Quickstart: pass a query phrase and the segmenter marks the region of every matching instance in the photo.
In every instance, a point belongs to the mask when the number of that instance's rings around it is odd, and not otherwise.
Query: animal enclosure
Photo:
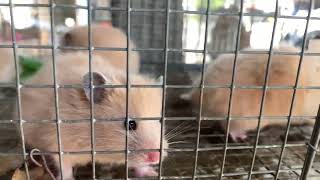
[[[311,74],[309,67],[318,70],[312,63],[320,62],[320,0],[248,0],[39,0],[0,0],[1,30],[0,49],[11,51],[8,56],[0,51],[0,179],[12,179],[20,173],[23,179],[65,179],[68,173],[76,179],[260,179],[320,179],[320,163],[318,146],[320,137],[320,112],[312,114],[296,113],[299,105],[317,111],[319,106],[317,96],[302,96],[309,93],[319,93],[320,85],[308,82],[318,82],[317,74]],[[136,154],[144,154],[153,159],[152,153],[160,153],[158,162],[150,164],[153,174],[139,177],[134,166]],[[245,138],[241,135],[233,138],[233,122],[239,122],[239,128],[251,120],[255,127],[245,132]],[[108,98],[114,94],[118,95],[107,107],[118,106],[122,109],[101,110],[99,97]],[[293,78],[272,84],[273,80],[286,76],[276,65],[295,61],[294,68],[289,65],[283,66]],[[91,163],[81,163],[71,166],[71,172],[67,172],[65,159],[89,159]],[[252,68],[243,64],[248,59],[256,60],[261,58],[264,62],[261,69],[257,62]],[[224,92],[217,96],[226,98],[212,105],[210,94],[220,92]],[[110,137],[99,137],[102,126],[107,131],[114,131]],[[79,126],[86,132],[68,131],[68,126]],[[283,108],[287,111],[268,114],[269,105],[277,110]],[[225,78],[229,80],[213,83],[209,81],[210,77]],[[218,109],[224,105],[224,112],[211,115],[211,109]],[[245,106],[250,97],[257,97],[256,104]],[[105,28],[117,28],[115,31],[95,31],[98,26]],[[74,83],[71,77],[80,74],[84,78]],[[45,136],[49,128],[55,138],[51,139]],[[75,148],[69,146],[74,139],[80,139]],[[105,39],[112,39],[109,45],[98,44]],[[101,63],[106,57],[111,59],[104,68]],[[147,126],[146,130],[140,134],[134,130]],[[255,72],[248,75],[242,80],[241,72]],[[119,69],[114,68],[121,59],[123,64]],[[56,146],[55,150],[45,149],[52,144]],[[81,35],[76,27],[85,27]],[[283,48],[283,44],[295,48],[291,50]],[[288,102],[282,102],[282,98],[288,94]],[[193,92],[195,104],[188,96]],[[218,63],[231,61],[218,68]],[[50,116],[41,112],[50,109]],[[113,130],[123,126],[121,133]],[[244,113],[252,109],[258,110],[253,113]],[[81,71],[84,63],[87,74]],[[12,60],[10,65],[5,64],[7,59]],[[228,75],[222,69],[228,66]],[[280,92],[273,97],[270,92]],[[312,122],[296,124],[295,121]],[[283,123],[267,123],[276,120]],[[107,163],[101,159],[113,159]],[[240,92],[248,93],[244,98]],[[274,71],[280,74],[276,79]],[[28,134],[34,134],[30,141]],[[245,80],[254,78],[252,83]],[[97,96],[102,89],[104,94]],[[313,101],[312,106],[305,102]],[[104,73],[100,76],[97,69]],[[160,122],[160,126],[151,124]],[[138,144],[132,148],[131,143]],[[142,113],[131,113],[135,110]],[[115,117],[109,114],[121,115]],[[156,141],[158,146],[152,146]]]

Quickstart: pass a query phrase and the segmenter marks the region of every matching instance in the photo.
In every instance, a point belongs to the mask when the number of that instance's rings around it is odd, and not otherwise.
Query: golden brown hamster
[[[287,55],[273,54],[271,60],[271,64],[269,72],[268,86],[291,86],[291,89],[279,88],[267,89],[263,112],[262,116],[288,116],[293,94],[293,87],[295,83],[300,56],[296,55]],[[267,64],[268,54],[238,54],[234,85],[237,86],[263,86]],[[233,117],[258,117],[259,113],[263,91],[262,89],[254,89],[236,88],[233,92],[231,115]],[[224,88],[205,88],[203,92],[203,107],[202,116],[207,117],[227,117],[230,92],[230,87]],[[232,73],[234,61],[234,55],[229,54],[220,56],[209,65],[205,72],[204,81],[204,85],[224,85],[231,86]],[[292,116],[316,116],[317,111],[320,100],[320,94],[319,90],[298,89],[296,93]],[[316,57],[304,56],[298,86],[320,86],[320,60]],[[246,132],[257,128],[258,119],[252,119],[230,120],[230,136],[234,141],[243,140],[247,137]],[[287,125],[287,118],[280,119],[274,118],[262,118],[261,125],[262,128],[269,125]],[[199,89],[194,89],[189,93],[182,96],[188,98],[192,101],[194,108],[199,108]],[[294,124],[314,123],[312,119],[296,119],[291,121]],[[277,50],[288,52],[300,52],[299,50],[288,46],[284,46]],[[219,123],[224,130],[228,121],[224,120]],[[194,83],[199,86],[199,78]]]
[[[56,57],[57,79],[58,84],[74,84],[83,85],[83,88],[58,88],[59,108],[59,118],[66,121],[66,123],[60,122],[62,151],[69,152],[87,152],[87,154],[63,155],[63,176],[67,179],[73,179],[72,168],[76,165],[84,165],[91,162],[91,137],[90,114],[90,96],[88,66],[88,55],[79,52],[75,53],[60,54]],[[57,130],[55,122],[37,123],[40,120],[54,120],[56,115],[55,106],[54,89],[44,88],[24,88],[21,90],[22,112],[22,117],[26,122],[24,125],[24,133],[27,144],[40,150],[54,152],[59,150],[58,147]],[[125,140],[126,124],[124,119],[126,116],[126,88],[103,88],[99,87],[94,89],[94,119],[103,119],[95,122],[95,147],[97,151],[121,151],[125,150]],[[129,127],[128,146],[130,150],[135,149],[160,149],[161,127],[159,120],[148,120],[144,121],[134,120],[131,118],[149,117],[161,117],[161,101],[162,97],[161,90],[156,88],[131,88],[129,94],[129,117],[130,115]],[[96,59],[92,62],[93,68],[93,85],[113,84],[117,85],[126,84],[126,76],[115,68],[109,65],[109,61],[101,57],[93,57]],[[159,151],[153,152],[129,153],[129,167],[135,168],[136,176],[153,175],[157,173],[149,166],[160,161]],[[53,84],[52,71],[52,63],[46,63],[39,72],[26,82],[28,84]],[[98,154],[96,156],[96,162],[103,163],[124,163],[125,158],[124,153],[106,154]],[[151,84],[155,82],[151,79],[138,75],[132,75],[130,79],[132,84],[138,84],[140,83]],[[58,156],[54,156],[55,164],[59,166],[59,160]],[[163,148],[168,147],[165,138],[163,142]],[[80,118],[80,122],[76,120]]]
[[[127,48],[127,36],[121,30],[110,25],[92,24],[91,26],[92,46],[96,47],[113,48]],[[88,47],[88,26],[76,26],[68,32],[64,34],[64,35],[60,43],[65,46],[79,46]],[[120,69],[125,72],[126,71],[127,57],[127,51],[118,51],[98,50],[94,50],[93,54],[99,55],[108,60],[109,63]],[[140,64],[140,59],[139,55],[137,51],[130,51],[129,63],[130,72],[134,73],[139,71]],[[135,48],[135,44],[130,40],[130,48]]]

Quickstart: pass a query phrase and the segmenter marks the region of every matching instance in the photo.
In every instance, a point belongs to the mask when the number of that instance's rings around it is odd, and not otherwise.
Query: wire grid
[[[59,114],[59,103],[58,92],[57,75],[56,68],[55,55],[56,47],[54,42],[55,36],[54,14],[54,10],[55,4],[53,0],[50,0],[50,17],[51,37],[51,43],[53,44],[52,49],[52,55],[53,73],[54,91],[55,109],[55,113],[57,128],[58,141],[59,159],[60,163],[59,166],[61,174],[61,178],[63,179],[63,156],[61,140],[61,130],[60,126],[61,122]]]
[[[240,26],[243,16],[266,16],[259,14],[243,13],[243,1],[241,1],[241,6],[239,14],[225,13],[214,13],[209,11],[210,0],[207,0],[207,8],[206,12],[181,10],[170,10],[170,0],[166,1],[166,9],[134,9],[130,8],[130,0],[127,0],[127,9],[113,8],[91,7],[91,1],[89,0],[87,6],[69,5],[56,4],[53,0],[48,4],[13,4],[11,0],[8,4],[0,4],[0,6],[7,6],[10,8],[11,24],[14,24],[13,15],[13,7],[46,7],[50,8],[51,31],[51,41],[52,45],[19,45],[16,43],[15,30],[14,26],[11,27],[12,35],[12,45],[1,45],[1,48],[13,48],[16,70],[16,85],[9,84],[1,85],[1,87],[16,87],[17,91],[18,115],[18,121],[20,126],[22,145],[22,154],[25,159],[28,154],[25,149],[25,145],[23,133],[23,123],[28,123],[23,120],[21,116],[21,109],[20,88],[54,88],[55,96],[55,100],[56,118],[52,120],[43,120],[39,123],[56,123],[58,132],[60,166],[60,170],[63,169],[62,165],[63,155],[74,154],[91,153],[93,163],[92,170],[93,174],[91,178],[96,179],[95,158],[95,154],[103,154],[124,152],[126,155],[126,175],[125,179],[128,179],[128,153],[135,153],[128,150],[128,127],[126,133],[126,151],[95,151],[94,124],[98,121],[107,121],[103,119],[95,119],[93,112],[94,106],[92,100],[90,107],[91,114],[90,119],[78,119],[75,123],[83,121],[91,120],[92,151],[88,152],[62,152],[60,132],[60,124],[69,121],[60,119],[58,110],[59,108],[58,88],[80,88],[80,86],[74,85],[58,85],[54,77],[54,85],[22,85],[19,78],[19,68],[16,56],[16,52],[18,48],[44,49],[51,49],[53,61],[53,73],[56,78],[55,61],[55,50],[60,49],[89,50],[90,98],[94,98],[92,89],[96,87],[113,88],[118,88],[125,87],[127,90],[126,120],[128,124],[129,117],[128,110],[129,88],[163,88],[163,100],[161,117],[157,118],[131,118],[139,121],[162,119],[161,135],[161,141],[163,141],[165,121],[184,120],[198,121],[195,149],[163,149],[162,142],[160,149],[161,155],[159,169],[159,179],[191,179],[219,177],[219,179],[232,176],[241,175],[241,173],[224,173],[224,171],[228,150],[242,149],[252,149],[254,152],[252,157],[251,166],[247,179],[251,179],[253,175],[267,173],[274,173],[276,179],[281,172],[286,172],[281,167],[286,148],[295,147],[304,147],[303,144],[286,144],[288,136],[291,120],[302,117],[292,117],[292,104],[289,116],[281,117],[272,117],[262,116],[266,89],[294,89],[294,94],[292,100],[293,105],[296,89],[320,89],[319,87],[299,87],[298,82],[302,60],[304,55],[319,56],[320,53],[305,53],[304,48],[306,44],[306,39],[308,26],[310,19],[320,20],[320,18],[311,17],[311,6],[314,1],[311,0],[307,18],[303,17],[289,16],[280,16],[278,13],[278,0],[276,2],[276,9],[274,15],[274,25],[272,35],[271,43],[269,51],[240,51],[238,47],[239,43]],[[281,150],[277,170],[257,171],[253,170],[257,150],[264,148],[272,148],[277,145],[264,146],[258,145],[260,130],[260,123],[257,128],[256,140],[254,146],[228,146],[228,127],[227,129],[224,147],[210,148],[199,148],[201,123],[202,120],[217,120],[217,118],[211,117],[202,117],[201,114],[197,117],[165,117],[165,107],[166,102],[165,97],[167,88],[200,88],[200,101],[202,101],[203,89],[208,88],[231,88],[228,116],[219,120],[228,120],[243,119],[258,118],[259,122],[265,118],[280,118],[288,120],[284,143],[278,146]],[[130,48],[129,41],[131,35],[130,30],[130,12],[161,12],[166,14],[166,23],[165,44],[164,48],[135,48],[134,51],[159,51],[164,52],[164,81],[162,85],[131,85],[129,74],[129,63],[127,63],[127,84],[114,86],[110,85],[98,86],[93,86],[92,81],[92,50],[102,51],[105,50],[127,51],[127,61],[129,61]],[[230,53],[235,54],[232,81],[231,86],[204,85],[204,70],[206,59],[206,54],[210,52],[206,47],[207,39],[204,45],[204,50],[180,49],[172,49],[168,48],[168,41],[169,17],[171,13],[197,14],[206,15],[206,35],[205,40],[207,37],[208,17],[211,15],[230,16],[239,16],[239,21],[236,47],[235,51],[215,52],[211,52],[217,54],[223,54]],[[127,26],[127,48],[115,48],[93,47],[91,41],[91,15],[93,10],[123,11],[127,12],[128,23]],[[54,8],[67,8],[88,9],[88,47],[62,47],[55,44],[53,40],[55,36],[54,13]],[[167,52],[186,52],[203,53],[204,55],[201,71],[201,82],[200,86],[190,85],[166,85],[167,73]],[[273,52],[272,48],[277,18],[303,19],[307,20],[304,36],[303,47],[301,53]],[[264,54],[268,52],[268,64],[265,76],[265,81],[263,86],[242,86],[234,85],[237,56],[240,54]],[[300,61],[295,86],[283,86],[267,87],[268,74],[271,58],[273,54],[300,55]],[[231,117],[232,91],[237,88],[250,89],[263,89],[263,94],[259,117]],[[195,156],[192,176],[188,176],[168,177],[162,176],[163,161],[162,154],[163,151],[174,152],[194,152]],[[215,175],[197,175],[198,157],[198,153],[221,149],[223,152],[223,160],[219,176]],[[28,171],[28,164],[24,163],[26,170],[28,179],[30,179]],[[153,151],[152,150],[135,150],[142,152]],[[57,152],[46,152],[41,154],[49,154]],[[199,112],[201,112],[202,103],[200,103]],[[7,123],[5,121],[0,123]]]
[[[126,124],[127,122],[126,131],[126,138],[125,145],[126,143],[125,160],[125,179],[128,179],[129,172],[128,167],[128,152],[129,154],[128,147],[128,142],[129,124],[129,106],[129,97],[130,79],[129,72],[130,68],[129,67],[130,43],[130,35],[131,37],[130,28],[131,6],[131,0],[127,0],[127,32],[126,30],[127,38],[127,55],[126,76],[126,86],[127,84],[126,91]]]
[[[309,5],[308,13],[305,30],[303,37],[303,41],[301,53],[298,67],[296,80],[295,81],[295,87],[297,86],[299,82],[299,78],[301,70],[301,66],[303,61],[304,53],[306,45],[307,34],[308,32],[308,27],[311,15],[312,6],[313,4],[313,0],[310,0]],[[277,170],[276,174],[276,178],[278,178],[279,174],[279,171],[281,167],[282,159],[284,154],[285,148],[287,141],[289,130],[291,123],[292,119],[291,118],[293,111],[293,105],[295,102],[295,98],[297,90],[294,87],[293,95],[292,99],[289,113],[289,117],[287,125],[286,133],[285,138],[281,152],[281,153]]]
[[[15,60],[16,81],[17,99],[18,107],[17,105],[17,110],[19,122],[19,126],[21,135],[22,145],[23,158],[25,162],[24,165],[24,166],[26,170],[27,179],[29,180],[30,178],[29,172],[28,170],[28,166],[26,162],[27,155],[26,153],[25,140],[23,130],[23,121],[21,111],[21,94],[20,90],[21,90],[19,74],[19,64],[17,58],[17,52],[16,41],[15,30],[14,26],[11,26],[12,42],[13,50],[14,62]],[[14,24],[13,11],[13,7],[12,0],[9,1],[10,13],[10,17],[11,24]]]
[[[168,54],[169,38],[168,40],[169,30],[169,23],[170,13],[169,15],[170,0],[166,0],[166,15],[165,34],[165,45],[164,58],[164,62],[163,75],[164,73],[163,80],[163,84],[162,103],[162,108],[161,117],[162,115],[161,122],[161,131],[160,148],[160,152],[159,171],[159,180],[161,180],[162,171],[163,157],[163,144],[165,133],[164,134],[165,116],[165,111],[166,105],[165,107],[166,101],[167,75]]]

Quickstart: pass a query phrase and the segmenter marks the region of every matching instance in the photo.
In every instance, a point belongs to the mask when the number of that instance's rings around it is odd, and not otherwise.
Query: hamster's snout
[[[147,153],[147,155],[146,162],[151,163],[159,163],[160,157],[160,152],[151,152]]]

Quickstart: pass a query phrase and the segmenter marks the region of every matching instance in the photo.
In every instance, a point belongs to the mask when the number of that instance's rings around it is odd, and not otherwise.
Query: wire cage
[[[16,0],[0,0],[2,42],[0,47],[12,50],[14,59],[15,80],[7,83],[1,83],[0,112],[0,179],[8,179],[17,173],[17,169],[23,173],[23,179],[50,179],[48,173],[63,172],[64,168],[62,161],[65,156],[91,155],[91,163],[86,166],[75,166],[73,174],[76,179],[246,179],[320,179],[320,165],[318,145],[320,138],[320,114],[311,117],[297,116],[293,115],[293,106],[297,92],[301,89],[319,90],[319,87],[299,87],[300,71],[304,58],[310,56],[319,56],[320,49],[311,46],[310,41],[317,38],[318,30],[316,25],[320,19],[315,12],[319,7],[319,0],[283,1],[279,0],[263,1],[262,6],[270,5],[269,11],[260,11],[254,4],[260,1],[228,0],[95,0],[32,0],[23,2]],[[72,51],[85,51],[88,55],[90,78],[90,119],[78,119],[74,123],[87,122],[91,129],[91,149],[87,152],[72,152],[64,151],[60,129],[63,124],[70,124],[69,120],[60,118],[59,111],[60,89],[80,88],[73,84],[59,84],[56,78],[56,57],[64,50]],[[31,147],[25,142],[24,128],[29,122],[23,119],[21,91],[33,88],[49,88],[54,91],[53,108],[56,112],[54,120],[45,119],[38,123],[52,123],[56,125],[58,146],[58,152],[33,151],[36,147]],[[126,88],[125,117],[120,120],[128,124],[124,130],[126,148],[120,151],[97,150],[95,143],[95,127],[106,120],[95,117],[93,97],[95,88]],[[126,51],[126,61],[129,62],[132,52],[140,53],[141,63],[139,73],[154,77],[162,76],[162,82],[158,84],[131,84],[130,79],[130,63],[126,63],[126,83],[122,85],[109,85],[101,87],[94,86],[92,68],[93,53],[97,51]],[[160,147],[156,149],[132,150],[128,148],[129,122],[132,118],[137,121],[161,121]],[[135,88],[157,88],[162,90],[161,103],[161,113],[159,117],[130,117],[128,108],[130,93]],[[235,83],[238,56],[244,55],[264,54],[268,56],[263,86],[240,86]],[[268,86],[269,69],[274,55],[292,55],[300,57],[294,86],[282,86],[276,87]],[[262,92],[259,116],[254,117],[234,117],[231,112],[233,96],[236,89],[258,89]],[[21,56],[30,56],[38,62],[52,61],[53,83],[48,85],[25,83],[22,74]],[[93,47],[91,28],[95,22],[111,24],[121,29],[127,36],[126,47]],[[232,80],[227,86],[205,84],[206,67],[222,54],[230,54],[234,56]],[[289,112],[286,116],[276,117],[267,117],[263,115],[265,97],[268,89],[292,89],[292,98]],[[206,117],[202,115],[204,90],[224,88],[229,90],[228,113],[226,117]],[[152,166],[158,174],[151,177],[134,177],[129,166],[128,156],[133,153],[149,152],[156,151],[160,153],[160,161]],[[67,30],[66,26],[88,25],[88,46],[71,46],[60,44],[59,39]],[[259,119],[256,131],[248,132],[248,139],[243,142],[233,142],[229,136],[229,121]],[[99,155],[111,155],[121,152],[125,160],[119,164],[99,164]],[[192,89],[199,90],[199,106],[193,108],[191,103],[179,97]],[[302,47],[300,52],[289,52],[275,51],[274,48],[284,41]],[[287,122],[285,126],[273,126],[262,128],[260,124],[264,118],[280,119]],[[291,125],[292,120],[310,118],[315,120],[314,125]],[[18,19],[28,14],[29,21],[37,20],[32,26],[21,28],[24,23]],[[40,174],[32,158],[41,159],[36,161],[46,162]],[[59,156],[59,167],[53,167],[50,163],[52,155]],[[215,125],[219,121],[227,121],[227,127],[225,132]],[[288,14],[282,4],[294,4],[292,10],[296,13]],[[169,148],[162,147],[166,138],[171,140]],[[257,50],[247,50],[246,46],[255,46]],[[130,39],[135,42],[136,47],[130,47]],[[197,76],[200,80],[198,84],[193,83]],[[262,29],[268,29],[262,34],[258,32]],[[298,23],[297,29],[289,32]],[[303,10],[304,14],[298,14],[298,10]],[[169,153],[167,157],[163,157],[165,153]],[[292,43],[291,39],[298,40]],[[12,115],[16,108],[16,114]]]

